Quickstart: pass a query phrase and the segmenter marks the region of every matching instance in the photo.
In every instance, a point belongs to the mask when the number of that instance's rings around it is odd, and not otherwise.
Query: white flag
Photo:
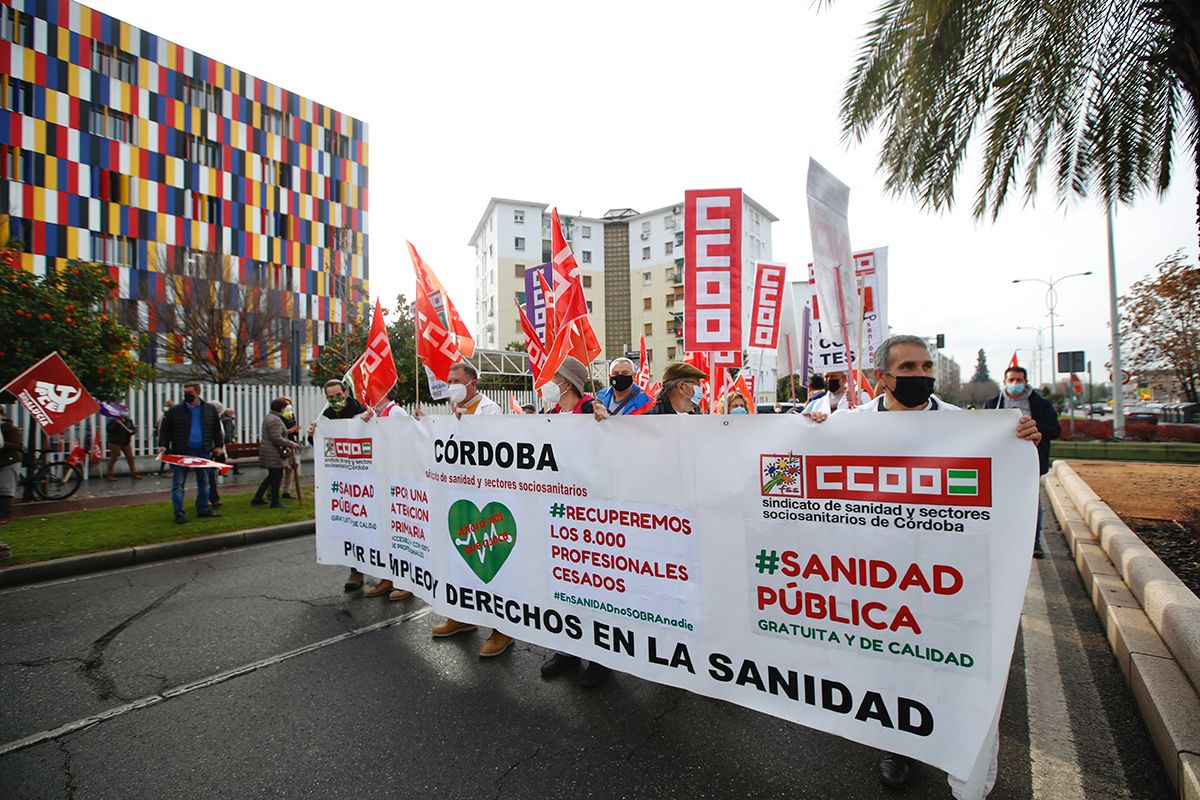
[[[807,180],[808,209],[813,252],[813,271],[822,327],[830,338],[843,342],[855,358],[858,352],[860,307],[848,226],[848,208],[849,188],[814,160],[810,158]]]

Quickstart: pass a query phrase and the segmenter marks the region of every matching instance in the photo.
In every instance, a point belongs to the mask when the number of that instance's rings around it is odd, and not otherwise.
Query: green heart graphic
[[[499,572],[514,548],[517,534],[515,519],[511,511],[501,503],[491,501],[481,510],[471,501],[462,498],[452,504],[448,513],[448,527],[452,543],[472,571],[485,583],[489,583]]]

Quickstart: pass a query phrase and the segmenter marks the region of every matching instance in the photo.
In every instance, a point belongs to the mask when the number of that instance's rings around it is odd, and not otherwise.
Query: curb
[[[1195,596],[1066,463],[1059,460],[1042,480],[1086,589],[1091,598],[1121,672],[1129,686],[1167,775],[1181,800],[1200,799],[1200,627],[1200,599]]]
[[[239,531],[235,531],[175,541],[128,547],[112,550],[14,566],[0,569],[0,589],[112,569],[281,539],[315,534],[315,521],[307,520]]]

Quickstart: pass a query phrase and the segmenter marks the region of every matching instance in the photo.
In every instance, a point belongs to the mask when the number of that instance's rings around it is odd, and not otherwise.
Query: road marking
[[[1023,638],[1032,787],[1034,797],[1052,797],[1056,800],[1082,800],[1084,793],[1078,765],[1078,757],[1054,640],[1055,633],[1050,622],[1041,565],[1054,569],[1048,562],[1034,564],[1026,594],[1021,622]]]
[[[10,754],[65,735],[83,730],[134,711],[149,707],[202,689],[207,688],[362,635],[418,619],[432,613],[432,608],[428,606],[421,609],[359,628],[273,656],[230,669],[116,706],[91,716],[71,722],[0,745],[0,756]]]
[[[43,588],[75,583],[93,579],[139,571],[163,566],[167,564],[207,559],[238,552],[242,552],[280,545],[305,538],[301,536],[246,545],[224,548],[210,552],[178,557],[94,572],[70,577],[0,589],[0,596]]]

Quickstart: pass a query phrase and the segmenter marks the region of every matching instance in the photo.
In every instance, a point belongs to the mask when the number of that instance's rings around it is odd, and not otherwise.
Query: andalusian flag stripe
[[[947,489],[949,494],[968,495],[978,495],[978,470],[951,469],[947,471]]]

